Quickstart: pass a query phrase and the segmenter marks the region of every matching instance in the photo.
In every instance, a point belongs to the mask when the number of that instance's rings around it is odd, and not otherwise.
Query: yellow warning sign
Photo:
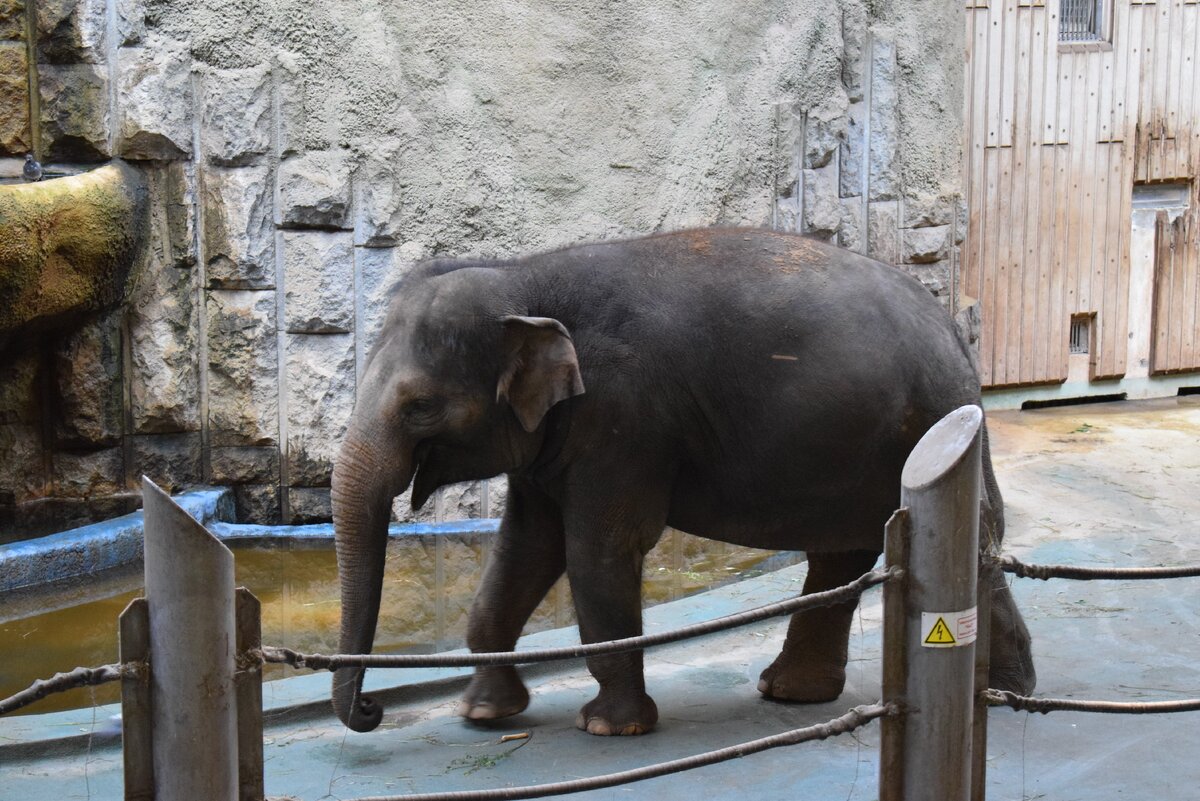
[[[955,648],[968,645],[974,642],[977,636],[977,610],[973,607],[962,611],[942,612],[922,612],[920,633],[922,645],[928,648]]]
[[[956,644],[955,638],[946,624],[943,618],[939,616],[936,621],[924,642],[930,645],[952,645]]]

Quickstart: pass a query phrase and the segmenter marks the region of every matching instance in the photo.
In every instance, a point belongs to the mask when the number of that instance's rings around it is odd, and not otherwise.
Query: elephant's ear
[[[584,389],[575,349],[569,333],[561,323],[551,318],[507,316],[502,319],[505,329],[504,334],[505,364],[497,386],[497,400],[504,399],[509,402],[525,430],[530,433],[537,428],[547,411],[558,402],[583,393]]]

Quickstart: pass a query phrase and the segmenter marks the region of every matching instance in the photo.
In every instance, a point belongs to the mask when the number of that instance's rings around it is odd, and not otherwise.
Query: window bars
[[[1069,43],[1098,41],[1102,39],[1103,7],[1105,0],[1061,0],[1059,22],[1059,41]]]

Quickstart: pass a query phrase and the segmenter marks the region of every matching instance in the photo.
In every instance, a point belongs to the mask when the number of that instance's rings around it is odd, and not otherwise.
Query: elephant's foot
[[[591,734],[604,736],[621,735],[638,735],[646,733],[653,729],[658,719],[658,711],[655,703],[644,691],[636,695],[624,694],[602,689],[599,695],[582,708],[576,720],[576,727]]]
[[[476,671],[457,709],[458,715],[472,721],[494,720],[518,714],[528,706],[529,695],[515,668],[510,666],[480,668]]]
[[[826,662],[803,661],[780,654],[773,663],[762,672],[758,685],[759,692],[766,698],[802,703],[820,703],[836,700],[842,693],[846,679],[844,664],[840,665]]]

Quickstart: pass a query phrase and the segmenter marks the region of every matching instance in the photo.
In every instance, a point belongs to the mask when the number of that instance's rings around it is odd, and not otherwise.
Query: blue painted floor
[[[596,738],[573,729],[575,713],[595,689],[581,667],[529,677],[534,699],[529,711],[491,730],[468,726],[453,716],[462,673],[422,671],[389,702],[383,727],[368,735],[347,733],[323,710],[328,678],[316,676],[267,685],[267,703],[274,708],[265,746],[268,796],[320,799],[531,784],[598,774],[705,751],[828,719],[879,695],[879,593],[869,594],[854,627],[847,692],[834,705],[792,706],[762,701],[755,690],[757,678],[783,642],[782,620],[651,651],[646,658],[649,689],[662,715],[658,730],[641,738]],[[1007,504],[1010,551],[1028,561],[1130,566],[1200,561],[1200,397],[990,415],[994,458]],[[1162,582],[1015,582],[1014,591],[1033,633],[1041,696],[1147,701],[1200,696],[1200,578]],[[1200,796],[1200,713],[1137,717],[1055,713],[1044,717],[994,709],[989,715],[988,798],[1000,800],[1194,799]],[[854,735],[760,754],[687,774],[575,796],[590,799],[798,798],[870,801],[878,796],[878,725],[872,724]],[[110,709],[0,721],[0,800],[120,799],[120,752],[102,738]],[[803,565],[647,611],[648,631],[747,608],[799,592]],[[571,631],[535,634],[530,645],[568,641]],[[370,684],[395,685],[397,674],[374,671]],[[528,740],[501,744],[502,734],[530,732]],[[298,705],[302,716],[281,719],[282,709]]]

